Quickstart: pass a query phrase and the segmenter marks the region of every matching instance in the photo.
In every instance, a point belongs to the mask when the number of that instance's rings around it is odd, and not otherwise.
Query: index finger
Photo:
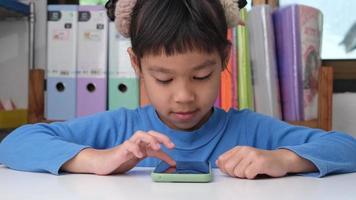
[[[160,150],[158,151],[153,151],[150,156],[155,157],[167,163],[172,166],[176,166],[176,161],[172,159],[169,155],[164,152]]]
[[[175,147],[175,145],[170,139],[170,138],[165,135],[155,131],[150,130],[152,131],[148,131],[148,135],[149,134],[157,139],[160,143],[164,144],[167,148],[171,149]]]

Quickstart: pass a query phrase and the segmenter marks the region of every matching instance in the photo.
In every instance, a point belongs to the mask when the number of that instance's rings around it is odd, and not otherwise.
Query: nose
[[[181,83],[183,84],[179,84],[179,85],[174,92],[174,101],[177,103],[190,103],[194,101],[195,101],[196,97],[195,98],[195,93],[193,87],[191,86],[187,83]]]

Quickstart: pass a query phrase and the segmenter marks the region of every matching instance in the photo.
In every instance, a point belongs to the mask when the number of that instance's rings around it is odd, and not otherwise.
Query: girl
[[[122,34],[131,37],[132,47],[128,49],[132,64],[138,76],[143,80],[148,97],[152,105],[134,110],[120,109],[69,121],[44,124],[26,125],[16,130],[2,141],[0,148],[0,162],[13,169],[57,174],[61,171],[80,173],[91,173],[103,175],[126,172],[135,166],[155,166],[160,159],[174,166],[176,160],[207,160],[229,176],[252,179],[261,174],[277,177],[284,176],[289,173],[305,173],[319,177],[334,173],[356,172],[356,140],[348,135],[337,132],[325,132],[321,130],[289,125],[282,121],[246,110],[231,109],[228,113],[213,106],[218,93],[220,74],[225,68],[230,50],[230,44],[226,37],[228,23],[236,26],[237,20],[229,15],[231,10],[236,14],[236,6],[232,1],[206,0],[138,0],[111,0],[108,5],[109,14],[115,14],[117,27]]]

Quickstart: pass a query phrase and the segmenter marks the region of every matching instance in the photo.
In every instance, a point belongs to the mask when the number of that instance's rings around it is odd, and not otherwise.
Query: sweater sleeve
[[[120,143],[130,136],[130,123],[127,122],[127,110],[120,109],[116,111],[106,112],[65,122],[57,122],[49,124],[42,123],[31,125],[25,125],[15,130],[6,137],[0,144],[0,163],[17,170],[37,172],[49,172],[58,175],[61,167],[64,163],[72,158],[76,155],[83,149],[89,147],[100,149],[109,148]]]
[[[246,137],[251,145],[257,148],[272,150],[273,149],[283,148],[291,150],[300,156],[312,162],[318,169],[318,173],[306,173],[305,175],[320,177],[330,174],[356,172],[356,139],[347,134],[335,131],[327,132],[319,129],[315,129],[291,125],[282,121],[273,118],[249,111],[242,111],[246,114],[245,118],[246,122]]]

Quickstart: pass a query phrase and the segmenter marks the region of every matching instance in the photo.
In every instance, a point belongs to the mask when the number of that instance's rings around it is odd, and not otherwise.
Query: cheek
[[[156,108],[157,104],[158,106],[163,103],[165,98],[166,98],[167,94],[165,93],[166,91],[160,87],[159,86],[152,78],[147,78],[142,81],[144,84],[146,95],[150,101]]]
[[[214,76],[216,77],[212,77],[212,79],[203,87],[199,87],[197,91],[200,93],[200,100],[206,105],[210,106],[215,103],[215,101],[219,93],[220,89],[220,76]]]
[[[216,97],[214,97],[215,99],[218,95],[220,90],[220,87],[221,77],[219,72],[216,76],[215,74],[215,78],[214,76],[211,84],[211,95],[214,96]]]

